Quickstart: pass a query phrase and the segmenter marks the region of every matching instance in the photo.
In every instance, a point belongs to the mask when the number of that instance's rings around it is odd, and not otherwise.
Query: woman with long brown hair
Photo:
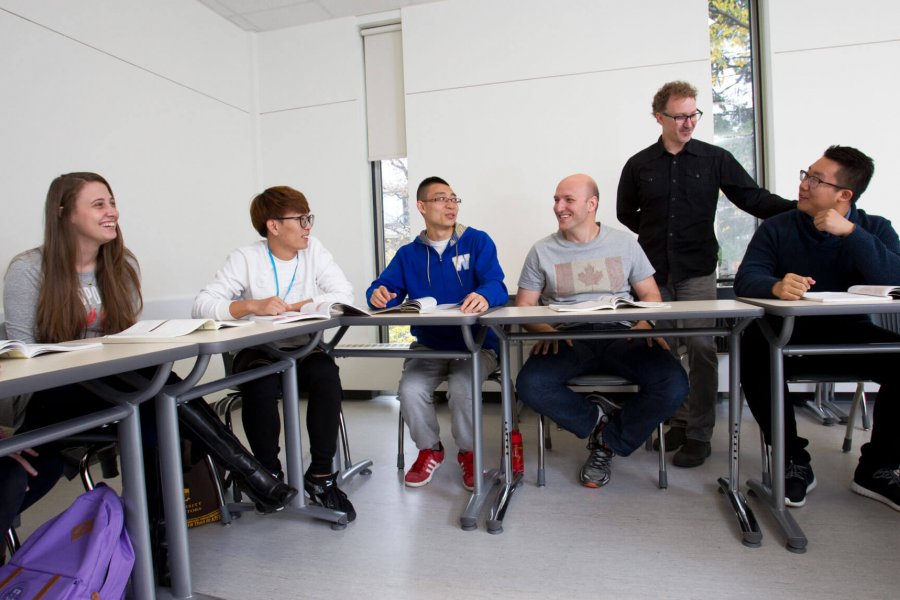
[[[71,173],[55,178],[46,197],[44,244],[22,253],[12,260],[5,278],[4,305],[8,338],[30,343],[53,343],[98,336],[121,331],[135,322],[143,306],[138,265],[134,256],[125,246],[118,222],[119,214],[115,198],[107,181],[96,173]],[[178,406],[183,434],[228,469],[242,488],[254,500],[261,513],[281,510],[298,491],[274,478],[224,426],[202,398]],[[71,385],[35,393],[28,402],[22,430],[31,430],[84,414],[109,405],[79,385]],[[145,440],[148,496],[158,489],[154,457],[155,437],[154,414],[148,402],[142,406]],[[21,469],[20,477],[27,483],[27,456],[20,456],[3,464],[8,469]],[[41,456],[50,457],[59,451],[59,446],[49,445],[36,449]],[[128,389],[120,380],[109,381],[117,389]],[[5,489],[0,495],[0,504],[11,501]],[[150,498],[150,509],[154,510],[155,498]]]

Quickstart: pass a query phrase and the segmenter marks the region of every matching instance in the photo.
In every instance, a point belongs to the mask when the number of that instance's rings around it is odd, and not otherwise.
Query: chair
[[[629,387],[637,387],[631,381],[614,375],[596,374],[588,374],[572,378],[566,384],[571,388],[587,388],[594,389],[610,387],[622,388]],[[537,484],[540,488],[546,485],[545,476],[545,449],[549,451],[552,447],[549,429],[545,425],[545,416],[540,414],[538,424],[538,436],[542,441],[538,448],[538,463]],[[665,445],[662,422],[660,422],[657,429],[660,442],[659,449],[659,466],[658,485],[659,489],[667,489],[667,473],[665,459]]]

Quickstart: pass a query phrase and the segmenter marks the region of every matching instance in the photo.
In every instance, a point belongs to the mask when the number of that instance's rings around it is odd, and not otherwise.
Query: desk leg
[[[155,398],[159,447],[161,485],[166,523],[166,535],[168,543],[168,558],[171,576],[171,589],[172,597],[178,599],[193,598],[187,531],[187,522],[184,501],[184,491],[179,430],[176,401],[174,397],[162,392]]]
[[[748,505],[746,499],[739,489],[739,468],[742,407],[739,372],[740,358],[739,335],[733,333],[728,336],[729,350],[729,421],[731,442],[730,447],[730,472],[727,478],[719,478],[720,491],[727,496],[738,520],[742,535],[742,543],[749,547],[760,547],[762,535],[754,515]]]
[[[786,547],[790,552],[801,553],[806,552],[807,540],[803,532],[785,506],[785,482],[784,399],[784,377],[782,349],[789,339],[793,324],[792,317],[784,319],[783,329],[778,340],[768,334],[770,345],[771,392],[772,430],[771,436],[772,450],[772,476],[771,487],[765,486],[762,482],[754,480],[748,481],[748,486],[763,499],[786,537]]]
[[[134,597],[142,600],[155,598],[155,592],[151,545],[148,525],[149,521],[140,430],[140,419],[137,405],[132,407],[132,414],[118,423],[118,432],[126,527],[135,550],[135,561],[132,576],[132,590]]]
[[[486,488],[485,475],[483,470],[484,456],[483,431],[483,412],[481,392],[482,383],[480,373],[481,368],[480,359],[480,348],[471,353],[472,369],[472,389],[474,449],[474,490],[460,518],[460,524],[462,529],[467,531],[476,529],[478,519],[488,498],[488,492]],[[497,473],[493,471],[486,476],[492,483],[492,487],[497,481]]]
[[[333,529],[345,529],[348,523],[346,513],[332,510],[316,505],[308,505],[305,501],[303,479],[303,466],[301,442],[302,438],[296,361],[292,361],[292,366],[282,373],[282,379],[283,401],[282,405],[285,436],[286,469],[289,484],[297,488],[299,492],[283,512],[290,514],[303,516],[330,521]]]
[[[510,438],[513,420],[512,386],[510,379],[509,340],[503,335],[498,335],[500,346],[501,371],[502,375],[501,388],[503,457],[503,481],[501,489],[492,506],[487,522],[487,529],[489,533],[496,534],[502,533],[505,514],[513,495],[522,479],[522,474],[513,474],[511,459],[511,442]]]

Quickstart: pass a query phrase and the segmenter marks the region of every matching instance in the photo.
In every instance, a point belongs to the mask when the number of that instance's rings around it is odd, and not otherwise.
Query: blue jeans
[[[560,340],[558,354],[531,355],[517,377],[517,393],[522,402],[535,411],[548,417],[580,438],[586,438],[592,433],[599,416],[598,407],[583,396],[569,389],[566,382],[575,376],[592,373],[601,373],[624,377],[639,386],[637,394],[626,402],[622,410],[612,415],[603,432],[603,440],[617,455],[627,456],[642,444],[659,423],[673,414],[683,402],[689,391],[687,376],[680,364],[671,354],[656,345],[648,347],[645,339],[634,338],[630,341],[623,339],[575,340],[572,347]],[[605,329],[624,328],[620,326],[603,325]],[[586,327],[578,329],[598,329],[602,326]]]

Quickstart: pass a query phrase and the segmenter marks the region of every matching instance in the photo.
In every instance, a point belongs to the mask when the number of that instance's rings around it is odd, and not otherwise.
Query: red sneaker
[[[463,484],[466,490],[470,491],[474,491],[474,451],[465,452],[461,451],[458,454],[457,459],[461,469],[463,478]]]
[[[431,480],[434,472],[443,462],[445,453],[443,449],[438,451],[428,449],[419,451],[418,457],[413,465],[404,477],[405,485],[411,487],[418,487],[423,486]]]

